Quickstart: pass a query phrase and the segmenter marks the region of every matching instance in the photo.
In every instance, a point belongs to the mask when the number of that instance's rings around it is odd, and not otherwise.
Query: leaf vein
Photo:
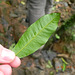
[[[32,40],[44,30],[51,22],[54,22],[52,21],[56,18],[52,18],[54,19],[51,21],[46,25],[34,36],[23,48],[19,50],[16,54],[17,55],[29,44]]]

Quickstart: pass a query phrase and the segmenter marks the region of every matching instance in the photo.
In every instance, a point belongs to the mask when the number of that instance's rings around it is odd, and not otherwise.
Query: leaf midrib
[[[51,21],[40,30],[29,42],[20,50],[15,54],[18,55],[29,43],[38,35],[50,24],[55,18]]]

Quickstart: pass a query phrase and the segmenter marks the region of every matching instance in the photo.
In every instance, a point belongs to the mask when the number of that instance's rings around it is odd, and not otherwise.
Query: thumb
[[[12,62],[15,58],[15,53],[10,50],[5,48],[1,45],[0,46],[0,63],[8,63]]]

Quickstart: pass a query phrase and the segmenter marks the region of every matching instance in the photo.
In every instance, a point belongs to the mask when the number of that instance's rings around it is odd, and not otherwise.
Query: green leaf
[[[45,66],[48,68],[52,68],[53,67],[51,62],[52,61],[48,60],[48,64]]]
[[[67,66],[68,63],[62,58],[61,59]]]
[[[53,73],[51,70],[50,75],[54,75],[54,71]]]
[[[44,16],[39,19],[28,28],[19,40],[17,44],[13,49],[13,50],[17,56],[21,58],[29,55],[35,52],[36,51],[43,45],[47,42],[50,36],[54,33],[57,28],[59,19],[60,19],[60,14],[58,13],[51,13],[53,14],[49,14]]]
[[[9,48],[11,50],[14,48],[15,44],[14,42]]]
[[[56,39],[60,39],[60,36],[57,34],[55,35]]]
[[[48,60],[48,65],[51,67],[49,68],[53,67],[51,62],[52,61]]]
[[[50,65],[49,66],[47,63],[46,68],[51,68]]]
[[[63,69],[62,67],[63,73],[66,69],[66,65],[67,64],[63,63]]]

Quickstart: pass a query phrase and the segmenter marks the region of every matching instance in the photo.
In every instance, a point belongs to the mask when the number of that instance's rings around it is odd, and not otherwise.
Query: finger
[[[1,44],[0,45],[0,56],[2,51],[3,48]]]
[[[15,67],[15,68],[19,66],[20,66],[21,62],[20,59],[16,56],[13,62],[10,63],[10,66]]]
[[[0,63],[9,63],[13,61],[15,57],[15,53],[10,50],[9,50],[5,48],[1,45],[0,46],[0,53],[1,51],[0,56]]]
[[[3,72],[0,71],[0,75],[4,75]]]
[[[4,75],[11,75],[12,71],[11,67],[8,65],[0,65],[0,71],[4,73]],[[1,74],[0,73],[0,75],[1,75]]]

